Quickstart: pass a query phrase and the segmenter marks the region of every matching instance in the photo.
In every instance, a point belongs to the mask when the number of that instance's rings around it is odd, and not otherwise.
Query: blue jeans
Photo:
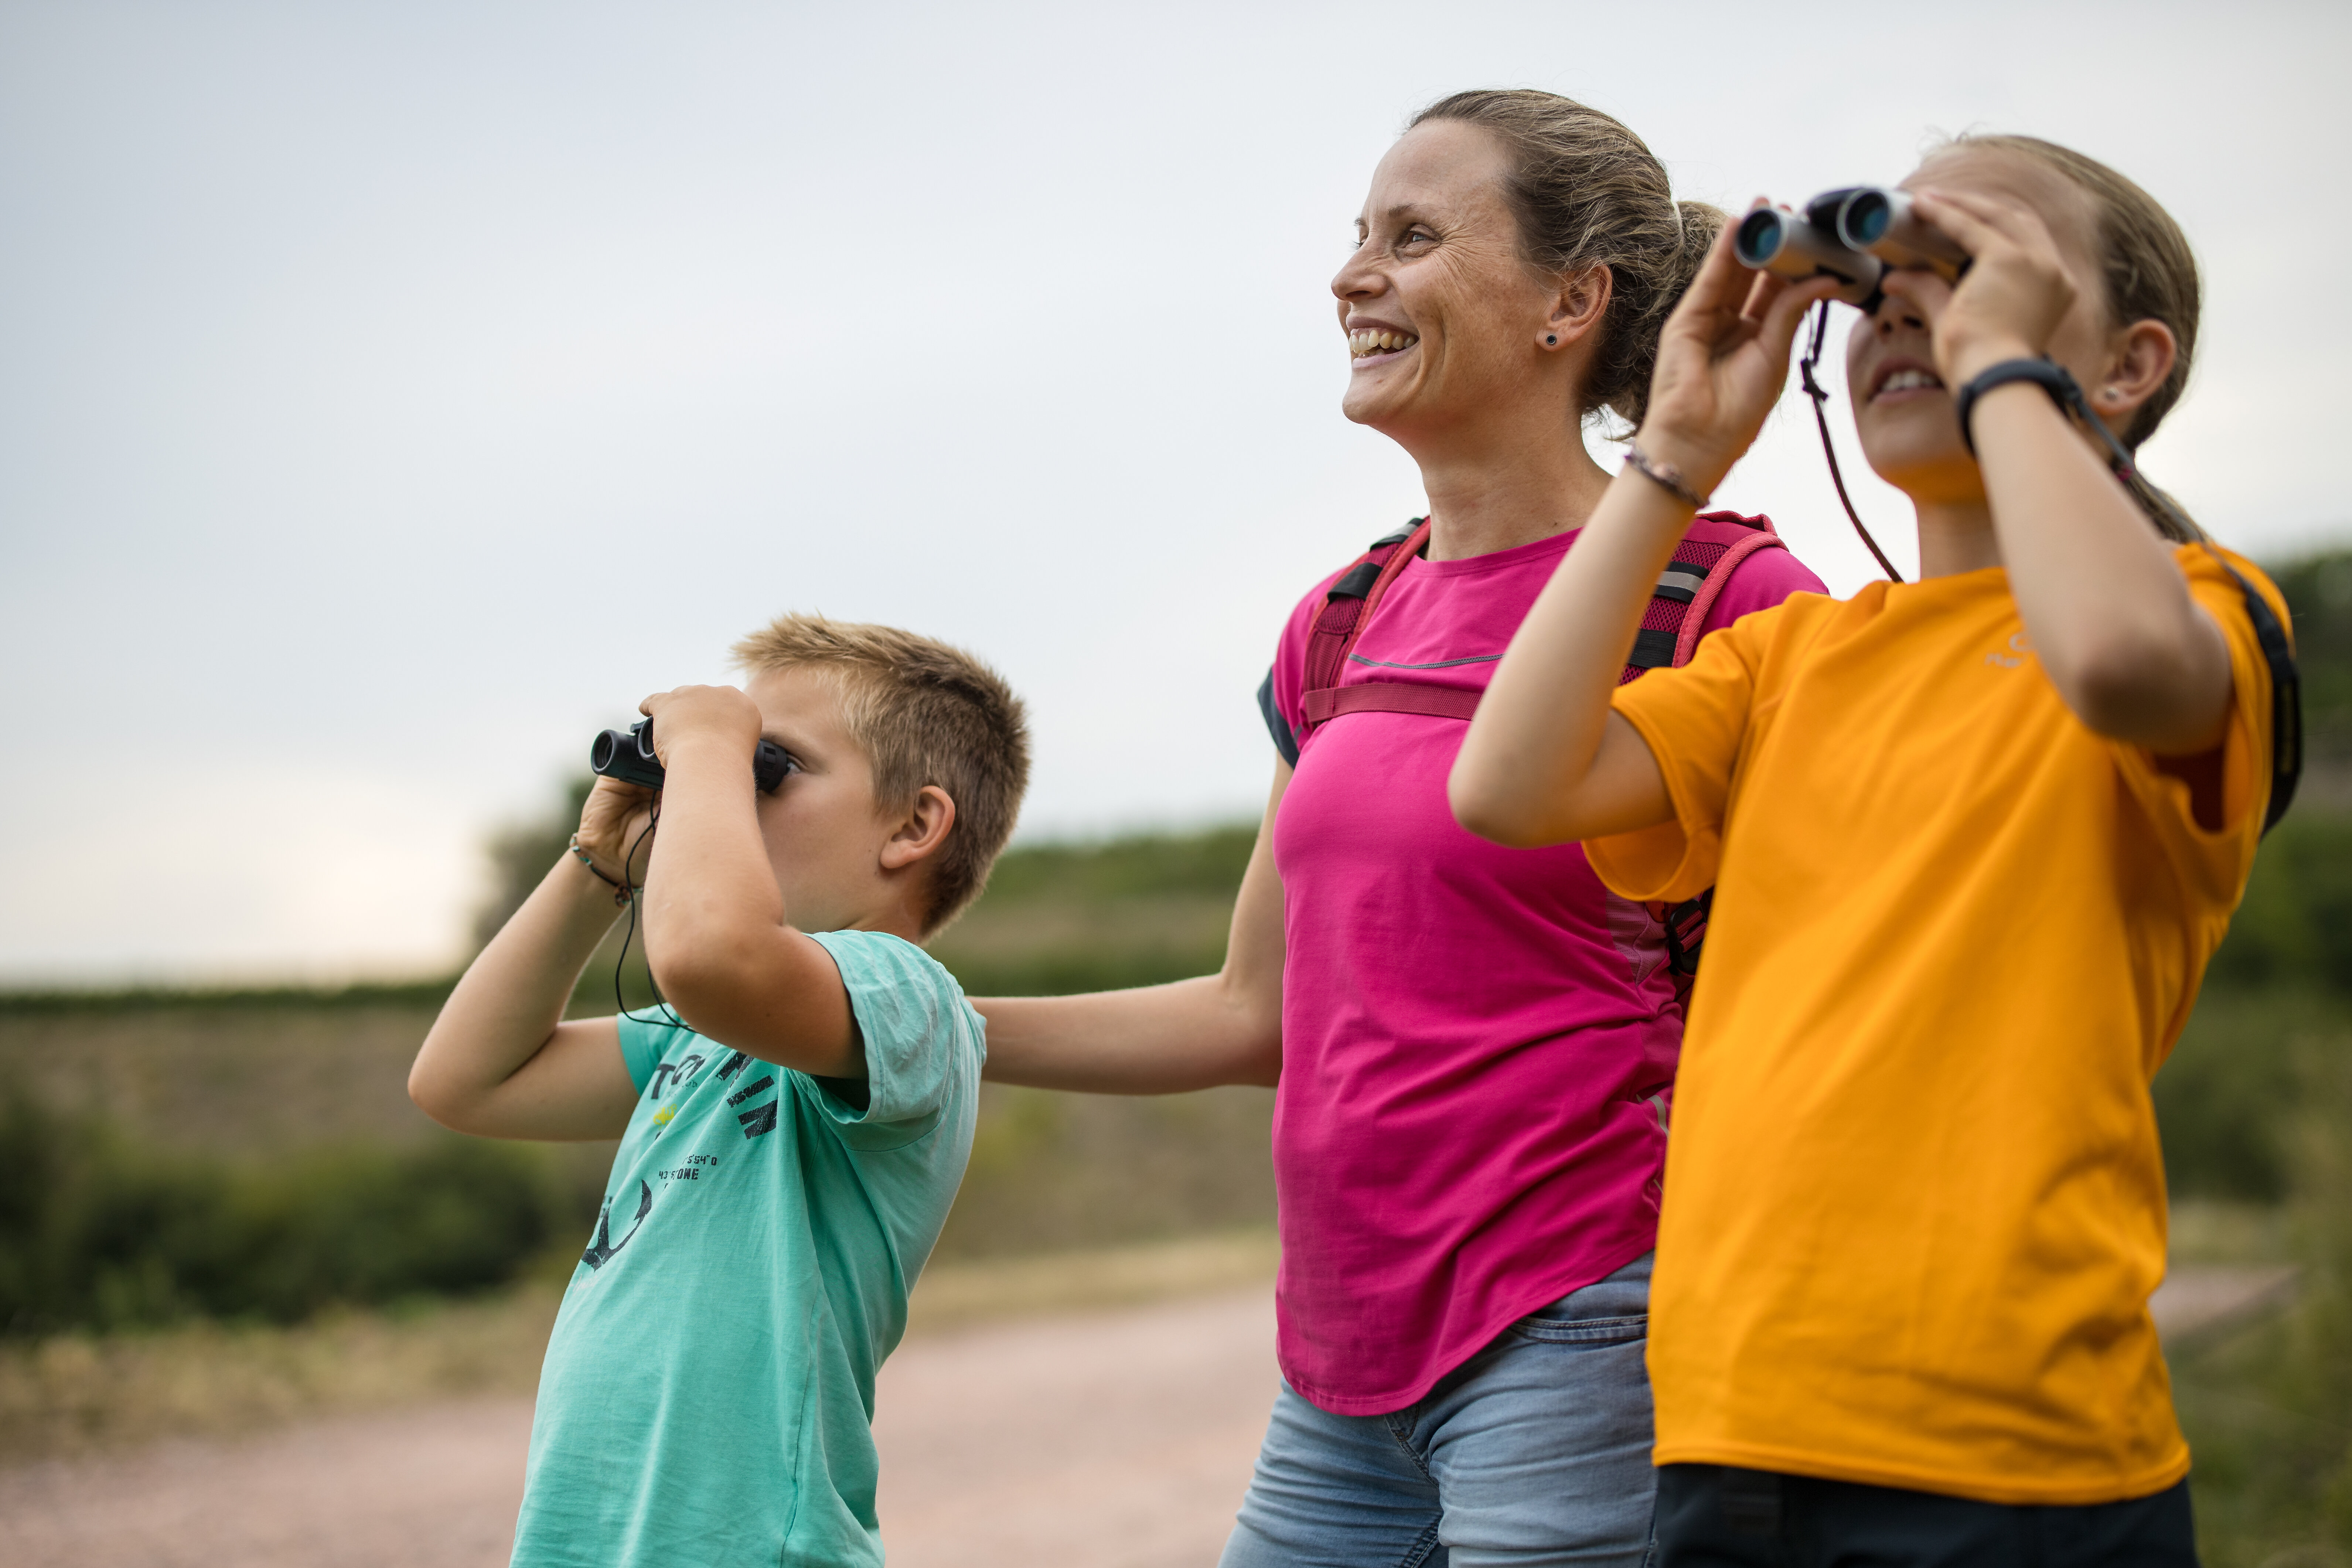
[[[1646,1257],[1515,1323],[1412,1406],[1385,1415],[1339,1416],[1313,1406],[1285,1384],[1221,1568],[1640,1568],[1649,1553],[1654,1510],[1653,1412],[1644,1363],[1650,1258]]]

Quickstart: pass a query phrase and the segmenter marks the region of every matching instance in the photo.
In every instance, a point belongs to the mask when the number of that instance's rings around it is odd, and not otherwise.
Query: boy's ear
[[[932,856],[945,841],[956,820],[956,808],[953,800],[938,785],[925,785],[919,790],[913,804],[881,847],[880,862],[884,869],[896,872]]]
[[[2143,320],[2121,330],[2110,342],[2107,362],[2096,384],[2087,389],[2091,407],[2107,423],[2119,428],[2127,424],[2132,415],[2162,386],[2178,360],[2178,343],[2171,330],[2159,321]]]

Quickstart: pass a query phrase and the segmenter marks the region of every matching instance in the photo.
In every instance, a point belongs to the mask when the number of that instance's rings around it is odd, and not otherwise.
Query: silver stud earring
[[[1545,341],[1548,346],[1556,346],[1558,340],[1556,335],[1548,335]]]

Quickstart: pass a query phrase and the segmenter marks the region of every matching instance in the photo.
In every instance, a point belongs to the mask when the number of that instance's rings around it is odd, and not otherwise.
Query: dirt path
[[[1244,1486],[1275,1386],[1269,1292],[1253,1289],[1096,1316],[1043,1318],[914,1340],[885,1366],[877,1394],[884,1533],[893,1568],[1009,1568],[1047,1563],[1076,1568],[1165,1568],[1213,1563]],[[507,1398],[311,1424],[236,1443],[168,1443],[128,1456],[0,1470],[0,1566],[29,1568],[500,1568],[508,1556],[530,1415],[529,1401]]]
[[[916,1338],[884,1368],[877,1398],[884,1533],[893,1568],[1170,1568],[1213,1563],[1244,1489],[1275,1385],[1270,1293],[1255,1287],[1118,1311],[1042,1317]],[[309,1424],[236,1443],[167,1443],[124,1456],[0,1470],[0,1568],[502,1568],[521,1484],[530,1404],[504,1398]],[[2153,1304],[2168,1340],[2216,1327],[2276,1305],[2293,1287],[2292,1269],[2179,1268]]]

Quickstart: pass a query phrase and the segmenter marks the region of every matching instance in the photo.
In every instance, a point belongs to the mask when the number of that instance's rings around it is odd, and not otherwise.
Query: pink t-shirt
[[[1664,1150],[1663,1100],[1674,1075],[1682,1026],[1657,926],[1646,909],[1612,896],[1588,868],[1580,845],[1517,851],[1475,837],[1452,819],[1445,782],[1467,726],[1454,719],[1368,711],[1337,717],[1306,736],[1275,826],[1274,849],[1285,892],[1284,1062],[1272,1136],[1280,1204],[1279,1361],[1290,1385],[1316,1405],[1340,1415],[1378,1415],[1408,1406],[1517,1319],[1633,1261],[1653,1247]],[[1388,590],[1339,679],[1484,687],[1507,644],[1575,536],[1570,533],[1468,560],[1411,562]],[[1822,584],[1783,548],[1757,551],[1737,567],[1702,623],[1707,631]],[[1303,599],[1286,626],[1270,679],[1271,715],[1298,732],[1308,630],[1338,572]]]

